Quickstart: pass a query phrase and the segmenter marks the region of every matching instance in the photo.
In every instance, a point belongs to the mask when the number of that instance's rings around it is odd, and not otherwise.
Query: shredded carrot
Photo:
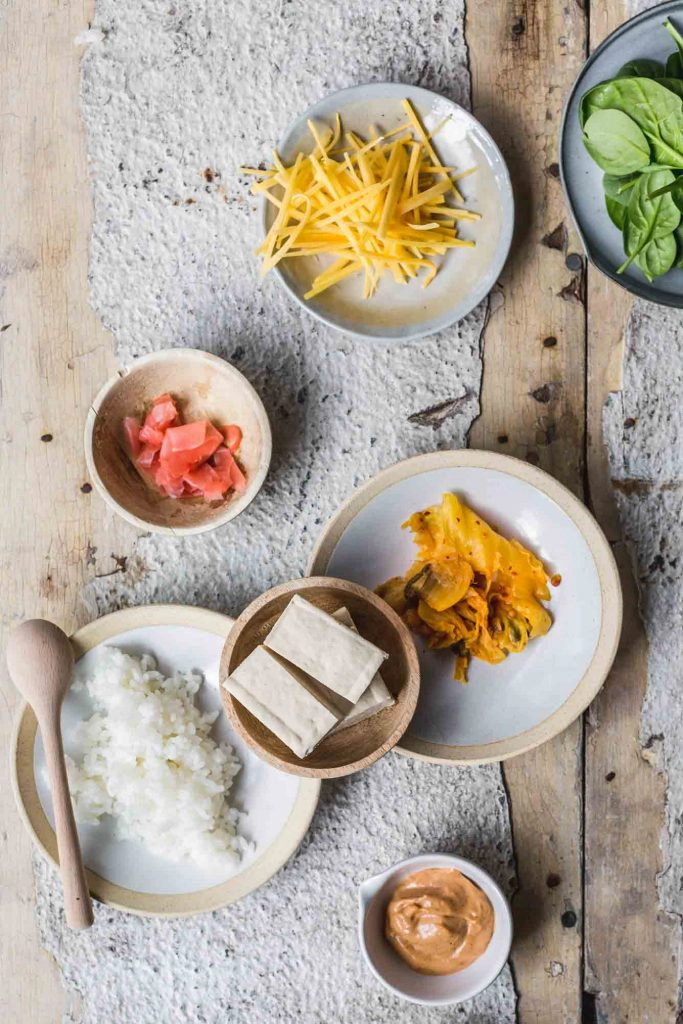
[[[409,120],[384,134],[372,125],[365,140],[357,132],[345,130],[338,114],[332,128],[307,122],[314,143],[310,154],[300,152],[289,167],[275,151],[271,168],[242,167],[242,172],[258,178],[251,191],[264,196],[274,208],[273,221],[259,252],[263,259],[262,275],[286,259],[317,256],[330,257],[332,262],[316,275],[304,297],[310,299],[357,273],[364,276],[364,297],[371,298],[385,273],[403,285],[420,276],[425,288],[439,272],[440,260],[452,248],[472,248],[475,242],[458,237],[458,221],[477,221],[481,215],[453,203],[453,199],[463,202],[454,182],[477,170],[472,167],[458,173],[457,168],[442,163],[432,141],[447,119],[428,133],[408,99],[401,103]]]

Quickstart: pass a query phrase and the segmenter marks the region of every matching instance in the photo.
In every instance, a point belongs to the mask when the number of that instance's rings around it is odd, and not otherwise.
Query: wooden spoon
[[[72,679],[74,656],[68,637],[57,625],[45,620],[36,619],[23,622],[10,636],[7,648],[7,664],[15,686],[34,710],[43,739],[55,819],[60,868],[63,883],[66,918],[69,928],[80,929],[90,927],[93,922],[93,911],[84,871],[68,785],[61,732],[60,714],[63,701]]]

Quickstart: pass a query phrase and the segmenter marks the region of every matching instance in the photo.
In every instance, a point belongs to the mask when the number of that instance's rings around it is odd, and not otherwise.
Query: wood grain
[[[585,989],[593,995],[598,1021],[651,1021],[663,1024],[676,1022],[679,924],[658,907],[657,877],[662,868],[659,838],[664,824],[665,782],[641,750],[639,739],[642,706],[647,684],[647,641],[638,610],[638,594],[629,556],[622,539],[602,431],[603,407],[609,392],[620,390],[624,330],[632,305],[632,297],[591,268],[588,275],[588,391],[588,475],[591,506],[612,544],[620,567],[624,597],[624,626],[621,647],[608,681],[587,715],[585,782]],[[591,6],[590,39],[594,48],[629,15],[624,0],[610,0]],[[627,821],[637,821],[636,829],[618,825]]]
[[[518,210],[513,253],[494,297],[484,339],[484,375],[480,416],[470,434],[470,446],[504,451],[542,466],[582,497],[585,405],[585,321],[583,260],[562,199],[557,166],[557,135],[563,101],[585,57],[586,17],[582,5],[514,0],[487,6],[485,18],[479,5],[469,5],[467,28],[472,77],[473,109],[500,145],[510,167]],[[506,764],[504,771],[509,792],[520,889],[513,903],[516,932],[513,960],[519,995],[519,1019],[522,1024],[575,1022],[581,1017],[582,809],[582,727],[580,721],[551,742]]]
[[[87,488],[82,441],[84,410],[113,367],[109,339],[88,305],[87,254],[90,233],[91,201],[79,103],[79,49],[74,42],[92,15],[89,2],[55,3],[51,0],[0,4],[0,94],[1,99],[0,168],[4,194],[0,210],[0,377],[2,384],[0,415],[0,502],[4,519],[0,539],[0,559],[3,593],[0,649],[13,622],[38,614],[53,619],[69,631],[86,612],[79,605],[79,594],[86,572],[109,571],[121,537]],[[44,1023],[61,1021],[66,1002],[53,961],[39,945],[35,915],[30,841],[15,810],[12,791],[5,778],[0,790],[0,854],[3,866],[2,948],[0,952],[0,1020]],[[20,701],[6,674],[3,661],[1,672],[0,748],[9,750],[12,726]]]

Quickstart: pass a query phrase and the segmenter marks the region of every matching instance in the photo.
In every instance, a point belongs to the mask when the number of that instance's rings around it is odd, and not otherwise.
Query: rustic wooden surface
[[[583,496],[585,434],[585,346],[584,265],[562,197],[557,164],[557,133],[564,99],[585,57],[587,24],[581,5],[538,1],[489,4],[485,20],[478,17],[478,4],[469,5],[468,38],[472,74],[474,110],[497,139],[510,167],[518,208],[514,253],[502,277],[484,337],[484,379],[481,400],[482,414],[470,433],[471,446],[498,450],[528,460],[555,475],[579,496]],[[520,890],[513,903],[516,933],[513,960],[519,995],[519,1019],[526,1024],[569,1024],[580,1019],[582,984],[582,722],[578,722],[555,740],[503,766],[510,799]]]
[[[647,683],[647,641],[637,609],[638,596],[628,553],[622,541],[605,448],[601,441],[601,413],[608,394],[621,388],[623,332],[632,304],[631,297],[591,268],[587,277],[587,464],[589,497],[594,512],[612,544],[621,572],[624,597],[624,623],[621,647],[607,683],[586,716],[585,776],[585,874],[584,985],[595,1022],[627,1021],[666,1024],[677,1022],[678,942],[680,924],[659,908],[656,887],[662,864],[658,838],[664,825],[664,781],[647,759],[638,741],[642,703]],[[624,20],[624,0],[611,0],[591,6],[590,29],[591,49],[595,47]],[[619,823],[637,821],[637,828],[619,827]]]
[[[114,369],[111,341],[89,307],[86,276],[91,217],[91,203],[84,137],[79,111],[79,48],[73,44],[91,15],[89,2],[5,2],[0,3],[0,174],[4,192],[0,210],[0,506],[4,511],[0,537],[2,597],[0,649],[11,625],[25,617],[46,616],[70,631],[87,617],[77,600],[85,579],[94,572],[112,570],[110,554],[129,547],[135,532],[112,522],[92,493],[87,493],[82,437],[84,411],[98,386]],[[34,1024],[60,1021],[67,1002],[54,964],[39,944],[35,914],[30,842],[16,811],[6,773],[0,788],[0,861],[2,865],[0,936],[0,1021]],[[1,660],[0,746],[6,767],[18,700]]]
[[[515,902],[517,937],[513,953],[521,1024],[614,1021],[674,1022],[678,973],[671,947],[676,927],[658,909],[655,889],[664,796],[661,780],[639,751],[638,728],[646,675],[646,644],[635,609],[635,593],[618,526],[601,436],[601,410],[608,391],[618,388],[622,335],[631,300],[591,270],[586,277],[557,176],[556,138],[563,99],[587,52],[627,16],[626,0],[608,0],[588,6],[581,0],[498,0],[469,4],[467,29],[475,111],[496,136],[510,164],[520,213],[513,257],[495,294],[484,340],[485,369],[481,417],[472,429],[471,445],[507,452],[540,464],[590,501],[617,552],[624,578],[626,637],[610,679],[586,718],[552,743],[505,765],[521,886]],[[1,634],[25,615],[46,615],[70,630],[86,618],[77,598],[86,577],[115,568],[114,556],[130,551],[135,532],[110,515],[88,489],[81,443],[83,413],[94,393],[114,368],[110,340],[89,307],[86,277],[91,208],[84,141],[78,103],[78,34],[89,24],[90,2],[0,2],[0,168],[4,190],[0,213],[1,497],[6,526],[0,535],[3,587]],[[2,919],[0,926],[0,1020],[42,1023],[61,1020],[66,1003],[54,966],[39,944],[35,920],[29,842],[16,815],[10,788],[0,787],[0,855],[3,864]],[[6,752],[18,700],[2,670],[0,743]],[[636,816],[640,827],[630,831],[624,824]]]

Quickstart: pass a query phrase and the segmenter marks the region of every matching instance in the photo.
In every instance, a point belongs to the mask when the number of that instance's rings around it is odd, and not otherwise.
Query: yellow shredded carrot
[[[428,133],[408,99],[401,103],[409,120],[385,133],[370,125],[366,139],[344,127],[338,114],[332,127],[308,122],[313,142],[310,153],[300,152],[289,166],[276,151],[270,168],[242,167],[241,171],[258,179],[251,188],[253,194],[262,195],[273,207],[273,220],[260,250],[263,275],[286,259],[328,257],[328,262],[314,278],[304,298],[311,299],[351,276],[363,275],[363,294],[368,299],[374,294],[385,273],[403,285],[419,277],[426,288],[438,273],[441,259],[453,248],[472,248],[475,242],[458,237],[458,223],[477,221],[481,215],[453,203],[463,201],[454,183],[477,169],[471,167],[461,172],[440,160],[433,141],[445,121]]]

